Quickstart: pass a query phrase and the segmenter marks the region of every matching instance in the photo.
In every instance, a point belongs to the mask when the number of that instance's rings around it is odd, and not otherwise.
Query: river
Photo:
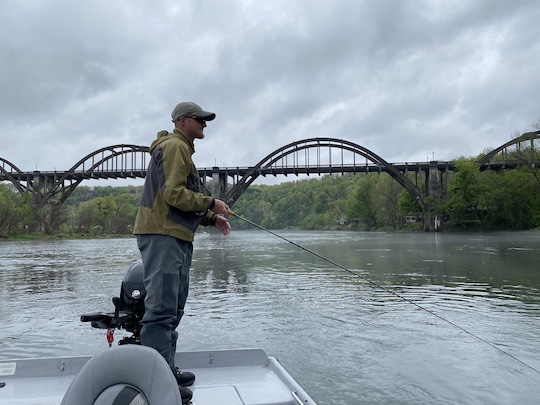
[[[275,232],[309,251],[260,230],[233,232],[226,237],[210,233],[197,234],[186,315],[179,326],[179,350],[259,347],[278,359],[318,404],[539,404],[540,398],[540,234],[531,232],[478,234],[389,233],[279,231]],[[139,258],[135,239],[78,240],[0,241],[0,359],[92,354],[108,346],[103,332],[78,321],[82,313],[112,310],[111,297],[119,294],[121,280],[131,263]]]

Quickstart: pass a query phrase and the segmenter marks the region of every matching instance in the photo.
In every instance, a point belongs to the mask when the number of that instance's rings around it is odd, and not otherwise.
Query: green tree
[[[110,231],[115,234],[124,234],[131,233],[132,227],[135,220],[139,198],[132,194],[125,193],[112,198],[114,203],[112,207],[115,207],[110,223]]]
[[[18,221],[19,221],[16,214],[16,207],[14,199],[12,195],[13,191],[6,186],[0,183],[0,237],[4,237],[12,234],[17,225]]]
[[[94,226],[97,230],[98,233],[110,233],[112,229],[111,225],[114,217],[117,211],[117,207],[116,203],[112,197],[108,196],[106,197],[98,197],[93,200],[96,206],[97,211],[95,212],[94,221]]]
[[[457,171],[449,188],[448,192],[449,198],[447,202],[442,205],[441,210],[449,215],[451,222],[464,228],[467,228],[476,223],[482,225],[482,217],[481,212],[482,208],[479,204],[483,187],[478,180],[479,172],[475,162],[463,160],[456,162]]]
[[[351,194],[347,206],[347,216],[351,219],[359,218],[365,224],[368,229],[375,228],[377,224],[376,193],[376,179],[372,176],[365,176],[355,189]]]
[[[500,173],[488,172],[482,173],[482,182],[485,186],[485,191],[482,197],[486,207],[486,218],[490,226],[503,229],[526,229],[540,225],[539,218],[540,192],[540,188],[533,174],[526,167],[518,169],[499,172]]]
[[[378,222],[391,227],[395,230],[401,228],[403,223],[402,216],[399,209],[399,196],[403,188],[401,185],[390,176],[386,174],[381,174],[378,179],[376,199],[378,204]]]
[[[34,224],[34,214],[32,205],[29,196],[20,194],[13,186],[9,185],[0,184],[0,236],[4,237],[10,235],[27,232],[30,225]]]
[[[94,226],[94,218],[97,217],[97,207],[94,201],[87,201],[79,204],[78,206],[76,218],[76,228],[78,232],[86,234],[90,234]]]
[[[416,199],[407,191],[404,189],[400,191],[398,198],[398,208],[400,215],[402,218],[408,215],[416,215],[422,212],[422,208]]]

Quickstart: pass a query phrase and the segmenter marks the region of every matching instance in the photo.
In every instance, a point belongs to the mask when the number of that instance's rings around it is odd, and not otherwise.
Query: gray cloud
[[[102,147],[122,143],[149,145],[158,130],[170,128],[170,112],[177,102],[190,99],[217,113],[217,119],[206,128],[207,138],[197,144],[196,164],[201,165],[252,166],[272,151],[293,141],[314,137],[336,137],[358,143],[391,162],[415,161],[433,157],[446,161],[462,155],[476,155],[488,147],[496,147],[509,140],[515,131],[526,132],[540,117],[539,89],[540,33],[540,3],[530,0],[515,2],[503,1],[445,2],[441,0],[393,1],[350,1],[340,0],[251,2],[247,1],[109,1],[73,2],[65,0],[25,1],[5,0],[0,16],[0,137],[2,141],[1,156],[24,170],[66,170],[87,154]]]

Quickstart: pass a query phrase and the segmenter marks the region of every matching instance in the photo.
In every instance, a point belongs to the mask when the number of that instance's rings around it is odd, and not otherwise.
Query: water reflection
[[[248,272],[242,259],[241,252],[226,238],[211,233],[207,238],[199,238],[195,248],[196,252],[192,267],[191,276],[192,284],[204,285],[205,289],[218,293],[245,293],[249,291],[248,285],[249,283]]]

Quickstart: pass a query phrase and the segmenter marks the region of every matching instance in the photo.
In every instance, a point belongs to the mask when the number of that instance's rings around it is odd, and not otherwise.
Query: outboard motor
[[[134,334],[131,336],[125,337],[119,341],[119,345],[128,344],[140,344],[140,333],[141,327],[140,322],[145,312],[144,301],[146,294],[143,282],[143,276],[144,270],[142,262],[139,260],[131,265],[122,281],[119,297],[113,297],[112,301],[114,305],[114,313],[105,313],[99,312],[82,315],[81,322],[91,322],[92,327],[100,329],[107,329],[107,339],[111,347],[114,337],[114,329],[123,329]]]

